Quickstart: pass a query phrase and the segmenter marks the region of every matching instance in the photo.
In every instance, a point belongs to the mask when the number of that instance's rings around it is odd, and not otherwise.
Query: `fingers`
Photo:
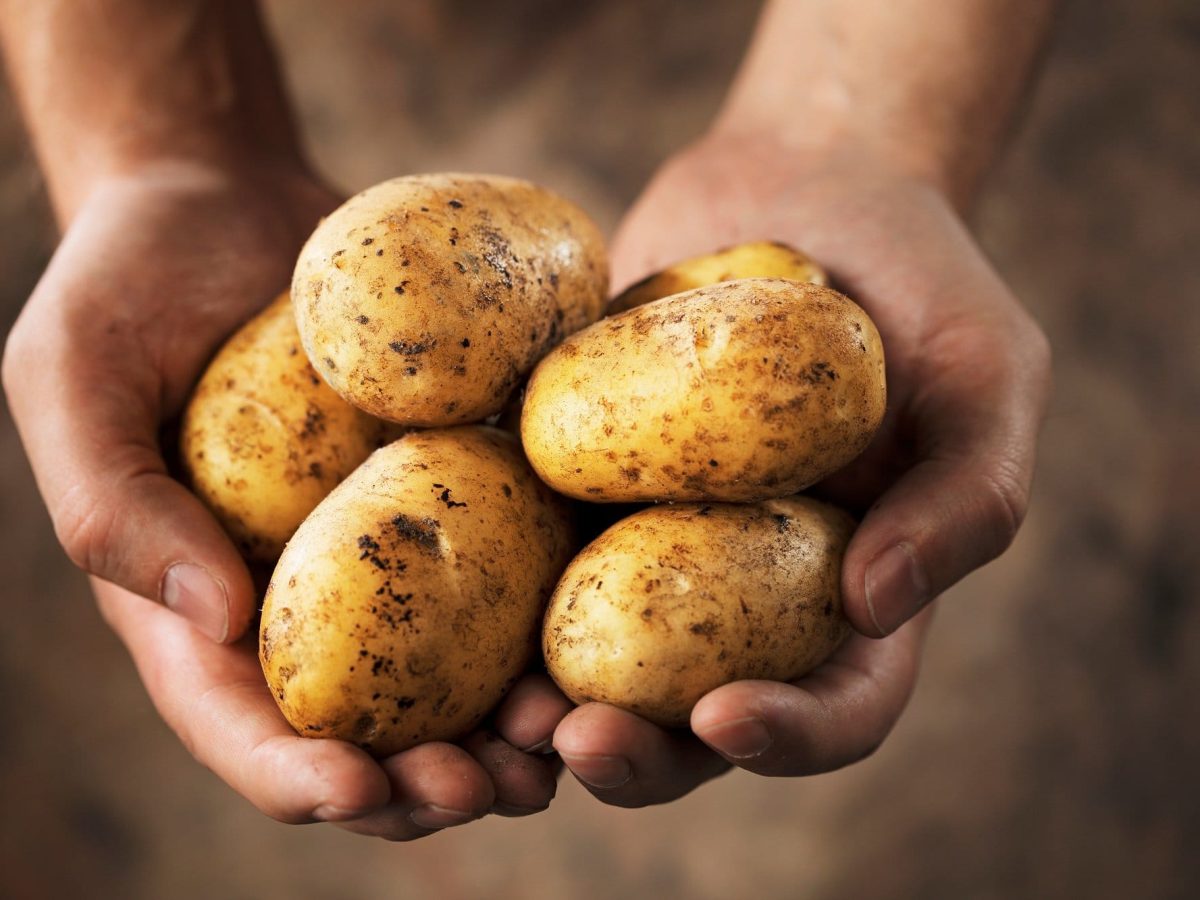
[[[489,730],[481,730],[468,737],[462,744],[488,775],[494,790],[494,800],[491,811],[504,816],[520,816],[529,815],[546,809],[555,796],[557,787],[556,770],[551,757],[537,756],[522,752]]]
[[[300,738],[283,718],[267,688],[253,648],[247,644],[224,646],[212,643],[178,617],[114,585],[92,581],[103,613],[129,650],[157,711],[200,761],[267,815],[288,823],[356,819],[387,804],[390,793],[389,779],[366,753],[345,742]]]
[[[341,827],[354,832],[400,842],[415,839],[442,829],[465,824],[492,812],[507,816],[524,816],[547,809],[556,792],[556,775],[550,761],[521,752],[490,731],[480,730],[468,737],[461,747],[446,743],[428,743],[397,754],[381,762],[391,785],[391,800],[387,807],[357,820],[342,822]]]
[[[334,822],[351,831],[395,841],[410,840],[477,819],[492,811],[507,815],[524,815],[547,808],[556,791],[555,772],[550,760],[524,754],[491,733],[480,732],[467,739],[465,748],[446,743],[424,744],[378,762],[349,743],[298,737],[281,715],[265,684],[251,639],[229,646],[213,644],[173,614],[114,585],[93,581],[102,612],[128,648],[157,710],[195,757],[267,815],[286,823]]]
[[[528,753],[550,753],[555,730],[561,720],[574,708],[574,704],[561,693],[546,673],[535,673],[524,676],[510,691],[494,714],[493,721],[497,733],[511,745]]]
[[[4,358],[4,384],[14,416],[60,540],[71,560],[88,572],[142,596],[157,599],[183,616],[214,641],[232,640],[244,631],[254,612],[255,594],[249,573],[231,542],[201,502],[168,474],[157,443],[157,387],[151,383],[155,366],[143,357],[141,349],[120,334],[91,333],[92,326],[55,318],[65,315],[56,306],[45,312],[35,296],[27,313],[35,318],[15,328]],[[85,354],[81,344],[93,344]]]
[[[567,767],[595,796],[609,804],[626,807],[639,807],[674,800],[725,771],[729,764],[701,744],[688,731],[664,729],[628,712],[604,704],[589,703],[570,713],[560,724],[554,733],[554,746]]]
[[[920,645],[932,610],[927,610],[908,626],[886,640],[877,642],[856,633],[827,663],[794,684],[762,681],[739,681],[714,690],[699,701],[693,711],[690,724],[700,739],[732,764],[758,774],[772,776],[801,776],[830,771],[854,763],[871,754],[883,741],[899,717],[915,683]]]
[[[397,841],[413,840],[443,829],[468,823],[485,815],[494,803],[495,795],[490,779],[478,762],[463,748],[447,743],[427,743],[389,757],[380,763],[390,785],[391,799],[386,807],[363,817],[340,823],[341,827],[356,833]]]
[[[674,800],[733,765],[764,776],[801,776],[834,770],[867,757],[880,745],[902,713],[915,683],[920,648],[932,611],[927,609],[908,626],[883,642],[854,634],[829,661],[795,684],[761,681],[739,681],[714,690],[698,702],[691,716],[692,732],[665,730],[625,711],[601,704],[586,704],[567,716],[556,731],[554,744],[568,768],[600,800],[618,806],[641,806]]]
[[[1002,337],[982,325],[944,332],[928,345],[908,414],[917,443],[918,462],[895,482],[868,512],[849,545],[843,567],[843,595],[847,616],[859,632],[878,637],[890,634],[945,589],[1003,552],[1013,540],[1026,512],[1033,475],[1036,441],[1049,387],[1049,351],[1039,331],[1029,326]]]

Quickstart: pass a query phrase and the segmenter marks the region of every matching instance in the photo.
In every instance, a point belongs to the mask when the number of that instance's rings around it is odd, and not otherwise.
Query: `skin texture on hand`
[[[653,180],[620,228],[612,249],[616,290],[674,261],[749,240],[779,240],[796,246],[828,269],[835,285],[866,309],[880,329],[887,359],[889,401],[885,422],[864,455],[811,491],[863,517],[844,560],[842,590],[846,612],[857,632],[828,662],[795,683],[739,682],[712,691],[692,711],[692,733],[667,731],[612,707],[591,703],[569,713],[554,731],[553,744],[574,774],[605,802],[629,807],[670,801],[731,765],[766,775],[805,775],[835,769],[872,753],[897,720],[912,690],[932,599],[967,574],[1000,554],[1012,541],[1028,503],[1037,434],[1049,391],[1049,350],[1043,335],[984,259],[944,193],[851,148],[803,159],[745,135],[718,135],[706,139],[670,161]]]
[[[65,237],[9,338],[2,367],[5,391],[59,537],[72,560],[91,573],[102,611],[128,648],[156,707],[196,757],[266,813],[286,822],[334,821],[353,831],[404,841],[493,812],[518,816],[544,808],[554,795],[557,762],[519,751],[484,728],[457,745],[429,744],[377,762],[347,743],[302,739],[286,724],[267,688],[255,654],[256,634],[244,634],[258,601],[251,578],[229,539],[196,497],[172,478],[159,441],[221,342],[288,285],[297,251],[317,223],[340,200],[310,174],[297,143],[283,89],[255,3],[196,0],[47,0],[35,4],[0,0],[0,39]],[[517,703],[518,719],[543,732],[534,703],[532,719]],[[550,699],[554,723],[566,713]],[[181,617],[145,599],[156,598]]]
[[[257,602],[248,572],[229,539],[197,499],[169,475],[159,446],[160,428],[179,413],[192,386],[222,341],[287,283],[296,247],[335,198],[311,181],[183,164],[168,164],[100,183],[88,196],[8,338],[3,369],[5,390],[60,540],[73,561],[88,572],[178,609],[215,641],[241,636]]]
[[[488,814],[523,815],[543,809],[555,795],[557,760],[521,752],[485,727],[457,745],[431,743],[377,762],[348,743],[300,738],[284,720],[267,688],[256,654],[257,632],[247,627],[259,602],[255,587],[234,546],[199,500],[171,476],[159,442],[160,431],[178,415],[195,381],[222,341],[286,286],[298,246],[338,198],[314,181],[281,168],[236,170],[173,163],[102,183],[89,194],[9,339],[4,360],[4,387],[61,541],[73,560],[89,572],[103,613],[131,653],[155,706],[196,757],[267,814],[286,822],[334,821],[351,830],[392,840],[408,840]],[[549,730],[567,710],[550,704],[551,721],[534,730]],[[148,601],[155,597],[190,621]]]
[[[396,841],[411,840],[494,813],[513,817],[544,810],[555,794],[558,765],[548,757],[521,752],[485,727],[458,744],[428,743],[377,761],[347,742],[299,737],[283,718],[263,678],[257,658],[256,634],[229,645],[216,645],[175,615],[111,584],[94,580],[93,585],[104,617],[126,645],[160,715],[200,761],[266,814],[291,825],[327,821],[354,832]],[[551,705],[546,709],[556,722],[564,711]],[[553,725],[534,722],[537,731]]]
[[[459,745],[429,744],[376,763],[348,744],[299,738],[287,727],[265,687],[246,630],[256,602],[253,584],[233,546],[198,500],[170,477],[159,439],[217,346],[286,284],[298,246],[336,199],[304,172],[280,81],[254,4],[197,0],[103,0],[89,4],[0,0],[0,36],[66,237],[8,340],[3,365],[4,388],[61,541],[73,560],[95,576],[101,609],[128,647],[160,712],[198,758],[267,813],[290,823],[329,819],[366,834],[406,840],[492,811],[515,815],[543,808],[553,796],[556,765],[523,751],[557,747],[574,771],[607,801],[631,806],[670,800],[734,763],[763,774],[806,774],[858,759],[880,742],[908,699],[928,611],[881,642],[857,635],[827,665],[794,686],[745,682],[714,691],[695,708],[692,726],[710,745],[597,704],[574,710],[545,677],[529,676],[510,693],[491,724]],[[825,158],[802,164],[753,141],[708,141],[667,165],[628,218],[614,248],[616,288],[677,259],[747,239],[790,240],[817,257],[876,320],[887,344],[893,409],[868,454],[821,488],[832,499],[869,513],[847,559],[845,593],[849,617],[864,635],[892,632],[941,590],[1004,548],[1024,513],[1038,415],[1048,381],[1046,344],[982,259],[944,197],[930,186],[870,161]],[[1011,111],[1050,2],[1029,0],[1015,16],[1011,4],[913,0],[884,11],[878,4],[773,0],[722,121],[754,124],[805,147],[847,130],[902,136],[915,173],[961,168],[938,182],[965,197]],[[159,599],[187,621],[135,595]]]

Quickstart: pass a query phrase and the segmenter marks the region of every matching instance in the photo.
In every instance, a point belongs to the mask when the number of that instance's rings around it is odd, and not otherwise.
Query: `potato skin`
[[[423,742],[461,738],[488,713],[522,672],[535,651],[543,608],[575,545],[565,503],[535,479],[512,436],[484,425],[412,433],[375,453],[317,507],[288,544],[266,593],[260,629],[260,660],[269,686],[286,718],[301,735],[350,741],[384,757]]]
[[[584,549],[567,568],[549,604],[543,628],[543,649],[549,673],[567,696],[576,703],[598,701],[613,704],[666,727],[687,725],[693,705],[705,694],[726,683],[742,679],[794,680],[823,662],[850,633],[842,611],[840,588],[841,559],[854,527],[853,519],[839,509],[802,496],[746,504],[684,504],[647,508],[615,524]]]
[[[397,427],[368,416],[344,401],[318,377],[302,351],[289,297],[286,292],[234,334],[218,353],[198,383],[184,413],[180,441],[181,461],[192,488],[213,512],[249,561],[274,564],[292,533],[319,502],[376,448],[399,435]]]
[[[801,251],[785,243],[773,241],[756,241],[736,245],[678,262],[632,285],[610,302],[607,314],[613,315],[674,294],[727,281],[753,277],[774,277],[823,285],[828,284],[828,276],[817,263]]]
[[[445,174],[409,176],[384,182],[357,195],[321,222],[301,252],[293,277],[292,294],[304,347],[320,375],[345,399],[375,416],[415,427],[477,422],[501,410],[515,387],[542,356],[568,334],[601,317],[607,292],[607,262],[601,233],[579,208],[551,192],[524,181],[496,176]]]
[[[527,386],[521,422],[522,441],[531,463],[545,483],[570,496],[595,502],[755,500],[792,494],[839,469],[865,449],[885,413],[886,395],[883,349],[875,327],[862,308],[831,288],[779,279],[755,278],[727,282],[668,297],[601,321],[567,339],[537,366]]]

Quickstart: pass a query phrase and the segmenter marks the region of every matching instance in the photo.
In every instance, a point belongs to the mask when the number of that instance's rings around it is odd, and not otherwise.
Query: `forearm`
[[[223,163],[247,157],[272,158],[299,163],[300,157],[283,88],[255,4],[243,0],[0,0],[0,43],[61,223],[66,222],[98,179],[159,160],[194,160]]]
[[[944,189],[961,206],[966,206],[1003,140],[1018,107],[1053,18],[1056,0],[898,0],[886,4],[871,0],[769,0],[754,40],[717,122],[718,130],[765,135],[797,153],[820,152],[831,146],[858,147]]]

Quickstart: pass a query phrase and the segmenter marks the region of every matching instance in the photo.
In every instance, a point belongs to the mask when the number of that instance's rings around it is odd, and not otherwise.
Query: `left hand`
[[[829,271],[834,283],[869,312],[880,331],[887,356],[889,408],[883,425],[865,454],[812,491],[864,516],[844,559],[842,589],[845,612],[857,632],[820,668],[791,684],[747,680],[723,686],[700,699],[691,716],[692,733],[668,731],[608,705],[590,703],[567,714],[554,731],[553,744],[573,773],[600,799],[620,806],[637,806],[673,800],[733,765],[764,775],[803,775],[832,770],[867,756],[882,742],[900,715],[915,683],[919,654],[934,597],[1008,547],[1023,517],[1030,487],[1036,437],[1049,387],[1049,352],[1041,332],[987,263],[945,193],[858,148],[782,152],[767,141],[720,135],[708,137],[664,165],[623,222],[613,243],[614,284],[618,289],[678,260],[749,240],[778,239],[809,253]]]

